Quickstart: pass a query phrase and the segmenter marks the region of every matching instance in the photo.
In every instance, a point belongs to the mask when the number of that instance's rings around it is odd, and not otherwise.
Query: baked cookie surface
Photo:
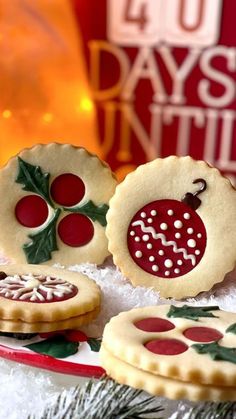
[[[68,328],[77,327],[93,319],[98,313],[100,308],[101,296],[100,290],[94,281],[81,274],[72,272],[62,269],[58,269],[46,266],[34,265],[0,265],[0,331],[29,333],[33,332],[57,330]]]
[[[112,318],[105,328],[103,337],[102,346],[113,356],[125,363],[130,365],[138,371],[144,371],[153,375],[179,381],[202,385],[226,387],[236,387],[236,314],[222,311],[217,307],[197,307],[185,306],[179,307],[163,305],[139,308],[124,312]],[[117,368],[114,363],[114,370]],[[106,368],[106,363],[102,366]]]
[[[189,157],[180,157],[171,156],[164,159],[157,159],[140,167],[130,174],[126,178],[117,188],[115,194],[110,202],[110,208],[107,215],[107,225],[106,232],[109,242],[109,249],[113,256],[115,264],[119,267],[124,275],[129,278],[134,285],[152,287],[165,297],[173,297],[178,298],[197,295],[201,291],[209,290],[215,283],[222,281],[226,273],[234,268],[236,257],[236,225],[231,222],[236,216],[236,193],[229,180],[222,176],[218,170],[201,161],[196,161]]]
[[[52,264],[58,262],[65,265],[88,262],[101,264],[109,254],[105,233],[106,217],[109,200],[114,192],[117,182],[109,167],[96,156],[88,153],[85,149],[67,145],[53,143],[46,145],[37,145],[30,149],[25,149],[17,156],[12,158],[5,167],[0,170],[0,228],[1,232],[0,247],[4,254],[15,263],[26,263],[37,264],[48,263]]]

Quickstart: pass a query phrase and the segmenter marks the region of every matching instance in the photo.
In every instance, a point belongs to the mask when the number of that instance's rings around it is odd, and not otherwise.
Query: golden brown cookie
[[[108,223],[106,233],[109,240],[109,249],[113,256],[115,264],[121,269],[122,273],[136,285],[151,287],[160,292],[161,296],[179,298],[196,295],[201,291],[209,290],[215,283],[222,281],[226,273],[234,268],[236,257],[236,224],[231,222],[236,218],[236,193],[229,180],[222,176],[218,170],[201,161],[196,161],[189,157],[179,157],[171,156],[164,159],[157,159],[140,167],[130,174],[126,178],[117,188],[115,194],[111,200],[107,218]]]
[[[184,382],[160,376],[138,369],[114,356],[102,345],[100,352],[100,357],[101,363],[107,374],[117,381],[121,384],[129,385],[135,388],[144,390],[153,395],[167,397],[171,399],[187,399],[193,401],[235,401],[236,397],[236,388],[232,387],[211,386]]]
[[[30,263],[37,264],[58,262],[64,265],[68,265],[85,262],[102,263],[108,255],[107,240],[105,235],[106,215],[109,200],[114,192],[117,182],[109,167],[96,156],[89,153],[83,148],[53,143],[46,145],[37,145],[30,149],[25,149],[17,156],[12,158],[5,167],[0,170],[0,247],[6,256],[16,263]]]
[[[49,331],[79,326],[93,319],[99,311],[100,307],[101,294],[99,288],[94,281],[79,273],[72,272],[62,269],[58,269],[46,266],[34,265],[0,265],[0,331],[11,331],[28,333],[38,331]]]
[[[103,338],[103,346],[114,356],[124,362],[131,365],[138,370],[142,370],[152,374],[180,381],[196,383],[205,385],[236,387],[236,314],[222,311],[217,307],[197,307],[185,306],[179,307],[164,305],[139,308],[124,312],[112,318],[105,328]]]

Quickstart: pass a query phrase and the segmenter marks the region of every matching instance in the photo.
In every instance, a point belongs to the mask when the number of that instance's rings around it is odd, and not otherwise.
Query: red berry
[[[55,178],[52,183],[50,191],[52,199],[58,204],[64,206],[68,207],[73,206],[79,203],[83,197],[85,193],[85,186],[82,180],[77,176],[73,174],[69,173],[65,173]]]
[[[48,208],[47,204],[44,199],[37,195],[29,195],[24,197],[16,204],[15,211],[15,215],[17,219],[20,224],[26,227],[35,228],[33,227],[38,227],[44,223],[47,219],[48,215]]]
[[[217,341],[222,338],[223,338],[223,334],[217,330],[212,328],[206,327],[193,327],[186,329],[183,333],[184,336],[189,339],[196,342],[210,342]]]
[[[156,340],[152,340],[145,344],[145,347],[150,351],[156,354],[163,355],[176,355],[180,354],[184,352],[189,348],[186,344],[179,340],[173,339],[158,339]]]
[[[88,338],[86,334],[84,332],[77,330],[67,330],[66,333],[66,339],[71,342],[87,342]]]
[[[74,213],[66,216],[60,221],[58,228],[58,233],[60,238],[63,242],[69,246],[73,247],[77,247],[84,246],[92,240],[94,233],[94,228],[92,223],[89,218],[82,214]]]
[[[133,324],[138,328],[138,329],[149,332],[163,332],[171,330],[175,328],[175,325],[169,321],[165,319],[159,318],[155,317],[157,318],[146,318],[138,321]]]

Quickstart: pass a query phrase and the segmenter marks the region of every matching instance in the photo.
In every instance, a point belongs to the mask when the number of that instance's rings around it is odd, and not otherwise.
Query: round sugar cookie
[[[78,323],[86,316],[98,312],[100,307],[101,295],[100,290],[95,282],[82,274],[46,266],[47,265],[0,265],[0,329],[1,331],[1,323],[4,331],[22,331],[23,327],[27,332],[44,330],[40,325],[45,322],[46,330],[55,330],[60,324],[62,328],[67,328],[74,319]],[[39,330],[36,323],[39,323]],[[9,323],[9,330],[6,328]],[[27,323],[29,326],[27,330]]]
[[[102,345],[99,353],[102,366],[106,371],[106,373],[121,384],[129,385],[135,388],[144,390],[155,396],[167,397],[174,400],[185,399],[193,401],[235,401],[236,397],[236,387],[227,387],[203,385],[184,382],[163,377],[138,369],[114,356]]]
[[[88,153],[85,149],[68,145],[52,143],[47,145],[37,145],[30,149],[25,149],[17,156],[12,158],[5,167],[0,170],[0,247],[4,254],[15,263],[26,263],[37,264],[48,263],[53,264],[57,262],[67,266],[73,264],[87,262],[100,264],[109,255],[106,234],[105,236],[106,216],[109,200],[114,193],[117,182],[109,167],[96,156]]]
[[[179,157],[171,156],[164,159],[157,159],[140,167],[130,174],[126,178],[117,188],[115,194],[111,200],[107,218],[108,223],[106,231],[109,242],[109,249],[113,256],[115,264],[119,267],[124,275],[129,278],[134,285],[152,287],[165,297],[172,297],[179,298],[196,295],[202,291],[208,290],[216,283],[222,281],[226,273],[234,268],[236,257],[236,224],[231,221],[236,219],[236,193],[229,180],[222,176],[218,170],[201,161],[195,161],[189,157]]]
[[[222,311],[215,307],[197,307],[185,306],[179,307],[165,305],[161,306],[155,306],[134,309],[130,311],[121,313],[117,316],[113,317],[105,327],[103,337],[103,346],[115,357],[139,370],[145,371],[152,374],[180,381],[196,383],[207,385],[236,387],[236,314]]]

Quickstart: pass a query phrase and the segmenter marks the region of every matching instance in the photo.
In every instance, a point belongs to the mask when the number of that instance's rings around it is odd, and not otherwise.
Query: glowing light
[[[53,117],[54,116],[50,113],[45,113],[43,116],[43,121],[47,123],[50,123],[52,121]]]
[[[76,109],[79,111],[92,111],[93,107],[93,102],[87,97],[83,97],[85,98],[81,99],[79,107]]]
[[[12,112],[11,111],[6,109],[6,111],[5,109],[2,113],[2,117],[6,119],[8,119],[12,116]]]

